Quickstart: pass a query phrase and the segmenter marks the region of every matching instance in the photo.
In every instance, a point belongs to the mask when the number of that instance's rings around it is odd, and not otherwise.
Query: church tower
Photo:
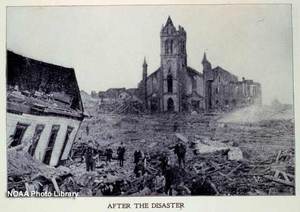
[[[212,109],[212,83],[214,79],[214,74],[212,70],[211,64],[208,60],[205,52],[202,60],[203,70],[204,89],[205,103],[205,107],[206,111],[208,111]]]
[[[160,35],[161,39],[161,64],[160,68],[161,74],[161,86],[162,94],[161,103],[161,111],[175,111],[177,112],[182,111],[182,101],[180,97],[183,93],[184,77],[184,73],[186,70],[187,65],[186,44],[186,33],[183,27],[179,26],[177,31],[170,17],[168,17],[166,24],[162,27]]]

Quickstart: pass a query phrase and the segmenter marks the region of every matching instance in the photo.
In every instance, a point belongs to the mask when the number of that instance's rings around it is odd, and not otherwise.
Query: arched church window
[[[165,53],[168,54],[172,54],[173,52],[173,40],[169,40],[169,39],[165,41]]]
[[[171,74],[170,73],[167,77],[167,88],[169,93],[172,93],[173,91],[173,78]]]
[[[169,54],[169,40],[166,40],[165,43],[165,54]]]
[[[194,78],[192,78],[192,89],[193,91],[197,89],[197,82],[196,77]]]

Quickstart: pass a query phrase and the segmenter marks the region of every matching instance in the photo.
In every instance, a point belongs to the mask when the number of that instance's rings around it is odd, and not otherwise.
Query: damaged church
[[[7,51],[7,109],[6,120],[8,148],[12,148],[26,143],[29,145],[28,152],[36,159],[48,165],[55,166],[60,164],[68,158],[71,149],[78,130],[84,117],[83,107],[75,73],[73,68],[67,68],[43,62],[22,56],[11,51]]]
[[[237,107],[241,107],[253,104],[261,104],[261,85],[253,80],[247,80],[243,78],[239,82],[238,77],[218,66],[213,69],[205,53],[202,60],[203,70],[203,74],[187,65],[186,41],[186,30],[180,25],[177,30],[169,16],[166,23],[162,28],[160,33],[161,47],[160,49],[161,63],[160,67],[148,76],[147,63],[144,59],[142,74],[142,79],[138,85],[138,93],[144,104],[147,109],[153,112],[162,112],[167,111],[171,112],[194,111],[200,112],[205,111],[226,111]]]

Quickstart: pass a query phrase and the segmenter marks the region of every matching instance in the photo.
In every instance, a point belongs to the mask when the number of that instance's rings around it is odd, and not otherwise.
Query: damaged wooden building
[[[79,89],[76,78],[74,69],[51,64],[22,56],[11,51],[7,51],[7,105],[6,124],[8,148],[15,147],[24,143],[29,144],[28,152],[36,159],[50,166],[56,166],[63,163],[68,157],[78,130],[84,117],[84,112]]]

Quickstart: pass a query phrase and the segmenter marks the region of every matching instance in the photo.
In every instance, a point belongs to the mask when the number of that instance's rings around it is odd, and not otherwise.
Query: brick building
[[[203,74],[187,65],[186,43],[186,30],[180,25],[177,30],[169,16],[166,23],[162,28],[160,33],[161,47],[160,51],[161,61],[160,67],[148,76],[148,66],[146,60],[144,60],[142,72],[142,79],[138,85],[139,97],[144,101],[145,107],[153,112],[173,111],[178,112],[187,111],[222,110],[230,109],[234,107],[245,106],[251,104],[261,104],[261,88],[260,84],[249,80],[238,81],[237,77],[229,72],[218,66],[213,69],[205,54],[202,61],[203,69]]]

